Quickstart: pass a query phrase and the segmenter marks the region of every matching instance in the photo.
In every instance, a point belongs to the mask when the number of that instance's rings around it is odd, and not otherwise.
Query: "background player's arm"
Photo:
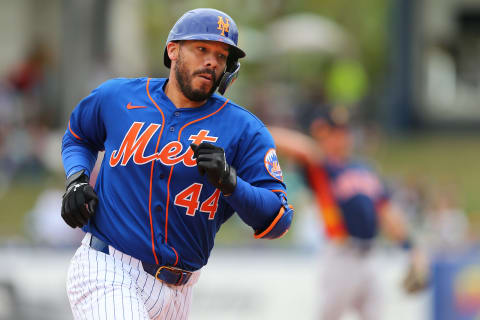
[[[428,259],[425,253],[419,248],[412,243],[409,234],[409,228],[404,214],[400,209],[400,208],[390,201],[387,201],[380,206],[380,221],[382,230],[386,236],[410,251],[410,259],[408,269],[405,277],[403,280],[404,289],[409,293],[416,292],[425,288],[428,282]]]
[[[401,243],[405,242],[408,238],[408,230],[407,226],[406,221],[403,214],[397,206],[390,201],[386,201],[380,205],[380,221],[382,230],[387,237],[397,243]]]
[[[309,136],[295,130],[274,126],[270,126],[269,130],[273,137],[278,151],[285,155],[296,159],[305,165],[309,165],[321,161],[323,156],[319,147],[315,140]]]

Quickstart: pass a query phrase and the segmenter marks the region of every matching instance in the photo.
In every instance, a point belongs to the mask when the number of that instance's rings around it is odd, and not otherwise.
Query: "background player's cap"
[[[336,106],[332,107],[324,107],[318,110],[314,115],[313,119],[318,119],[323,120],[332,127],[345,128],[349,126],[351,116],[349,111],[346,107],[342,106]]]
[[[227,43],[230,47],[230,60],[235,61],[246,56],[245,52],[237,46],[238,40],[238,29],[233,19],[225,13],[216,9],[206,8],[199,8],[187,12],[177,21],[171,30],[167,39],[166,44],[172,41],[187,40],[200,40],[215,41]],[[165,47],[164,58],[164,63],[166,67],[170,68],[171,62]]]
[[[348,128],[351,124],[351,113],[349,109],[343,106],[319,105],[315,105],[317,106],[300,111],[298,115],[298,120],[300,124],[302,129],[305,133],[309,133],[310,129],[313,124],[325,124],[333,128]]]

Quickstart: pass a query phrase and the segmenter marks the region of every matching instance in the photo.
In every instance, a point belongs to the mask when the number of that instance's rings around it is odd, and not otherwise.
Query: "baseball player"
[[[350,309],[356,310],[362,319],[382,319],[381,306],[381,294],[377,277],[378,272],[372,263],[372,254],[373,242],[380,228],[407,249],[412,247],[402,215],[389,199],[389,193],[375,172],[363,163],[353,159],[351,155],[352,144],[347,110],[343,108],[325,108],[312,118],[309,136],[293,130],[276,127],[269,128],[275,140],[278,149],[282,154],[294,157],[304,166],[308,183],[312,189],[320,211],[326,235],[330,241],[323,259],[324,263],[321,288],[323,297],[320,310],[321,319],[328,320],[341,319],[342,314]],[[416,274],[426,269],[423,257],[419,250],[412,250],[412,263]]]
[[[187,319],[189,314],[193,285],[197,282],[201,269],[207,262],[219,227],[236,212],[244,222],[253,228],[255,238],[274,239],[282,236],[289,230],[294,211],[287,203],[286,191],[273,140],[263,123],[250,112],[215,92],[223,93],[236,78],[240,67],[238,60],[246,55],[237,45],[238,31],[234,20],[223,12],[212,9],[195,9],[184,14],[175,24],[169,34],[164,53],[164,63],[170,70],[168,79],[141,78],[133,79],[115,79],[105,82],[79,103],[72,113],[63,139],[62,156],[67,180],[61,215],[69,226],[82,228],[87,234],[71,261],[67,279],[67,292],[75,319]],[[89,183],[89,177],[97,155],[102,149],[106,152],[93,190]]]

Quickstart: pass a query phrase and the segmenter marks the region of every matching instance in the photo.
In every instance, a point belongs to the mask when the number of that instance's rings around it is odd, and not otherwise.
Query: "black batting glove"
[[[84,173],[84,169],[70,176],[66,184],[66,191],[63,197],[61,215],[65,222],[72,228],[79,227],[83,227],[94,213],[98,202],[98,198],[92,187],[89,184],[89,178]]]
[[[194,152],[194,158],[196,159],[198,171],[202,176],[206,174],[207,178],[210,183],[221,191],[224,195],[228,195],[232,194],[236,187],[237,179],[236,170],[226,162],[224,149],[206,142],[202,142],[200,145],[192,144],[190,146]]]

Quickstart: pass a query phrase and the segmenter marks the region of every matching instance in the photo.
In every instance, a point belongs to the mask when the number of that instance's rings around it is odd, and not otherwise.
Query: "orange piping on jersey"
[[[284,191],[279,189],[270,190],[273,192],[279,192],[284,194],[286,198],[288,198],[287,195],[288,194]],[[280,238],[284,236],[288,231],[288,229],[283,232],[285,233],[283,233],[278,237],[276,238]],[[293,206],[291,205],[288,206],[292,209],[293,209]]]
[[[279,189],[270,190],[273,192],[279,192],[284,194],[285,196],[286,197],[287,197],[287,193],[284,191]]]
[[[169,208],[170,192],[170,188],[169,188],[173,171],[175,165],[174,164],[171,168],[168,179],[167,186],[167,197],[166,212],[165,233],[165,243],[167,243],[168,229],[168,212]],[[184,128],[192,124],[207,118],[217,113],[228,103],[229,99],[227,99],[221,107],[212,113],[205,116],[201,118],[194,120],[191,121],[180,128],[178,135],[178,141],[180,141],[181,134]]]
[[[176,260],[173,266],[175,267],[178,263],[179,257],[177,252],[174,247],[171,247],[174,252],[176,256]]]
[[[148,203],[149,217],[151,236],[152,250],[155,260],[156,264],[160,264],[159,263],[155,250],[155,245],[153,227],[152,212],[151,207],[152,203],[152,191],[153,175],[154,165],[155,161],[152,161],[151,164],[150,176],[149,187],[149,196]],[[149,90],[149,83],[151,78],[148,78],[146,86],[147,95],[161,114],[162,118],[162,123],[156,145],[155,150],[155,154],[157,154],[158,150],[159,143],[163,132],[165,121],[164,113],[151,96]]]
[[[328,175],[324,168],[318,167],[310,164],[307,169],[310,182],[315,192],[315,195],[325,227],[325,231],[328,237],[332,239],[344,239],[347,235],[347,233],[340,210],[337,205],[334,199],[330,186]]]
[[[168,214],[169,204],[170,192],[169,187],[171,179],[173,172],[174,165],[172,165],[170,170],[168,179],[167,184],[167,198],[166,211],[165,230],[165,243],[167,243],[168,231]]]
[[[285,210],[286,209],[282,206],[278,214],[270,225],[264,231],[259,234],[254,233],[254,238],[257,239],[261,238],[270,232],[281,218],[283,215]]]
[[[68,123],[68,128],[70,132],[73,136],[79,140],[82,140],[82,138],[75,133],[71,128],[70,124],[70,120]]]
[[[149,197],[148,202],[149,218],[151,235],[152,249],[156,264],[160,264],[159,263],[155,250],[154,236],[153,227],[152,214],[151,210],[152,190],[152,186],[154,163],[156,161],[152,161],[151,166],[150,174],[149,189]]]
[[[277,239],[282,238],[289,230],[288,228],[287,230],[286,230],[279,236],[274,239]]]

